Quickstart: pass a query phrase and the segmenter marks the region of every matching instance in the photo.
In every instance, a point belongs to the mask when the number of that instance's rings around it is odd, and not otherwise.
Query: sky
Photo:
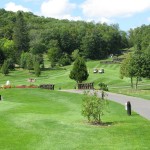
[[[0,0],[0,8],[4,8],[6,10],[15,12],[19,10],[21,10],[25,12],[31,12],[37,15],[46,17],[50,17],[59,19],[78,20],[83,20],[89,22],[101,23],[114,24],[119,24],[120,29],[126,31],[127,31],[132,28],[135,28],[144,24],[146,25],[150,24],[150,0]]]

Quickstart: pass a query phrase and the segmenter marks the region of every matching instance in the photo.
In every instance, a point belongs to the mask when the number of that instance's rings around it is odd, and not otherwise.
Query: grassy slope
[[[107,84],[109,88],[109,90],[114,92],[128,94],[126,95],[131,95],[141,97],[148,99],[150,99],[150,91],[149,93],[150,85],[150,80],[145,80],[143,79],[139,84],[142,86],[139,86],[139,92],[135,91],[135,90],[131,92],[130,85],[130,79],[128,78],[120,79],[119,70],[120,67],[119,64],[111,64],[105,65],[107,64],[102,64],[101,65],[99,61],[89,61],[88,63],[87,61],[87,66],[89,73],[90,74],[88,80],[85,82],[94,82],[94,86],[98,89],[98,83],[103,82]],[[37,78],[36,83],[32,83],[37,85],[42,84],[50,83],[55,84],[55,89],[60,89],[58,88],[67,89],[72,89],[76,86],[76,82],[75,81],[70,79],[69,76],[70,71],[72,68],[72,66],[66,66],[63,70],[63,68],[56,70],[47,69],[44,71],[42,71],[42,73],[40,77],[35,77],[34,73],[30,73],[26,70],[18,69],[15,70],[17,71],[11,71],[9,75],[4,77],[1,73],[0,76],[0,85],[1,85],[5,84],[7,80],[10,80],[11,84],[14,85],[30,85],[30,83],[26,81],[29,78]],[[93,68],[104,68],[106,73],[102,74],[98,74],[100,73],[94,74],[93,72]],[[48,67],[48,65],[45,66]],[[148,84],[147,86],[145,85]]]
[[[131,117],[127,116],[123,106],[112,102],[111,101],[109,105],[110,113],[106,113],[103,117],[103,121],[110,122],[111,125],[107,127],[92,126],[87,124],[85,120],[81,115],[81,102],[82,96],[80,95],[56,91],[52,91],[39,89],[9,89],[5,90],[0,90],[1,94],[5,100],[0,102],[0,145],[0,149],[7,150],[13,149],[14,150],[25,150],[30,149],[43,150],[68,150],[75,149],[82,150],[113,149],[120,150],[118,149],[124,150],[128,149],[137,150],[145,149],[146,150],[150,149],[149,137],[150,127],[150,122],[134,113]]]

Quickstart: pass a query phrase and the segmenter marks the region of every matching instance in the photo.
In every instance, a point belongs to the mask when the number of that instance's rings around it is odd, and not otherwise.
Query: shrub
[[[108,86],[104,83],[102,82],[98,84],[100,88],[100,90],[108,91]]]
[[[102,123],[101,116],[104,115],[104,110],[105,110],[108,103],[107,100],[103,99],[99,97],[98,96],[96,92],[93,93],[95,94],[91,94],[90,92],[85,92],[83,99],[82,108],[82,115],[85,117],[87,117],[88,121],[93,123],[96,124],[100,124]]]

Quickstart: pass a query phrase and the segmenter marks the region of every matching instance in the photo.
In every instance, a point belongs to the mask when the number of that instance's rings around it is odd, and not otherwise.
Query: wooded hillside
[[[60,20],[52,18],[46,18],[37,16],[30,12],[27,13],[19,11],[16,13],[0,9],[0,64],[3,65],[4,61],[9,59],[9,63],[22,65],[20,66],[25,67],[23,63],[25,58],[26,59],[30,56],[29,60],[38,60],[42,65],[43,61],[43,54],[47,53],[53,67],[56,63],[62,65],[68,65],[79,55],[85,58],[92,59],[98,59],[107,58],[111,54],[119,54],[123,48],[128,48],[133,46],[137,49],[146,51],[150,46],[150,26],[142,25],[144,26],[129,31],[129,34],[125,32],[120,30],[117,24],[108,25],[104,23],[105,24],[91,22],[79,21]],[[29,67],[29,63],[25,65]]]

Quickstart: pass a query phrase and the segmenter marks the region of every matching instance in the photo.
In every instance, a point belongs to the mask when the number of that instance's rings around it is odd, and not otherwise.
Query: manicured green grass
[[[99,62],[101,61],[88,61],[87,64],[87,68],[89,72],[89,77],[87,81],[84,82],[94,82],[94,88],[99,89],[98,83],[103,82],[108,85],[109,91],[131,95],[141,97],[143,97],[147,99],[150,99],[150,95],[145,96],[145,92],[141,92],[142,89],[143,91],[146,87],[147,92],[148,91],[150,90],[150,80],[141,79],[143,80],[139,82],[140,87],[138,91],[139,94],[135,94],[138,92],[130,92],[130,79],[128,78],[120,79],[120,76],[119,71],[120,65],[118,64],[103,64]],[[57,90],[61,88],[62,89],[71,89],[75,88],[76,84],[77,83],[69,78],[69,74],[72,68],[72,65],[68,66],[66,66],[62,68],[58,69],[52,69],[46,68],[44,72],[43,70],[42,73],[40,77],[35,77],[34,73],[32,71],[30,74],[28,70],[16,69],[15,71],[11,71],[9,75],[4,77],[1,73],[0,76],[0,85],[4,85],[8,79],[12,85],[28,85],[33,84],[37,85],[44,84],[49,84],[47,83],[55,84],[55,89]],[[105,72],[104,74],[100,74],[98,73],[94,74],[93,71],[94,68],[101,69],[99,68],[104,68]],[[27,82],[28,78],[35,78],[37,79],[35,83],[31,83]],[[47,68],[48,66],[48,62],[46,66]]]
[[[0,89],[0,93],[3,97],[4,101],[0,101],[0,149],[3,150],[70,150],[74,149],[81,150],[99,150],[97,149],[106,150],[125,150],[130,149],[135,150],[139,150],[143,149],[148,150],[150,149],[149,135],[150,131],[150,122],[133,112],[131,116],[127,116],[124,106],[111,102],[109,104],[109,108],[110,112],[105,114],[102,118],[103,121],[109,124],[109,126],[97,126],[91,125],[87,123],[86,119],[81,116],[81,107],[82,95],[67,93],[60,91],[53,91],[42,89],[17,89]]]

